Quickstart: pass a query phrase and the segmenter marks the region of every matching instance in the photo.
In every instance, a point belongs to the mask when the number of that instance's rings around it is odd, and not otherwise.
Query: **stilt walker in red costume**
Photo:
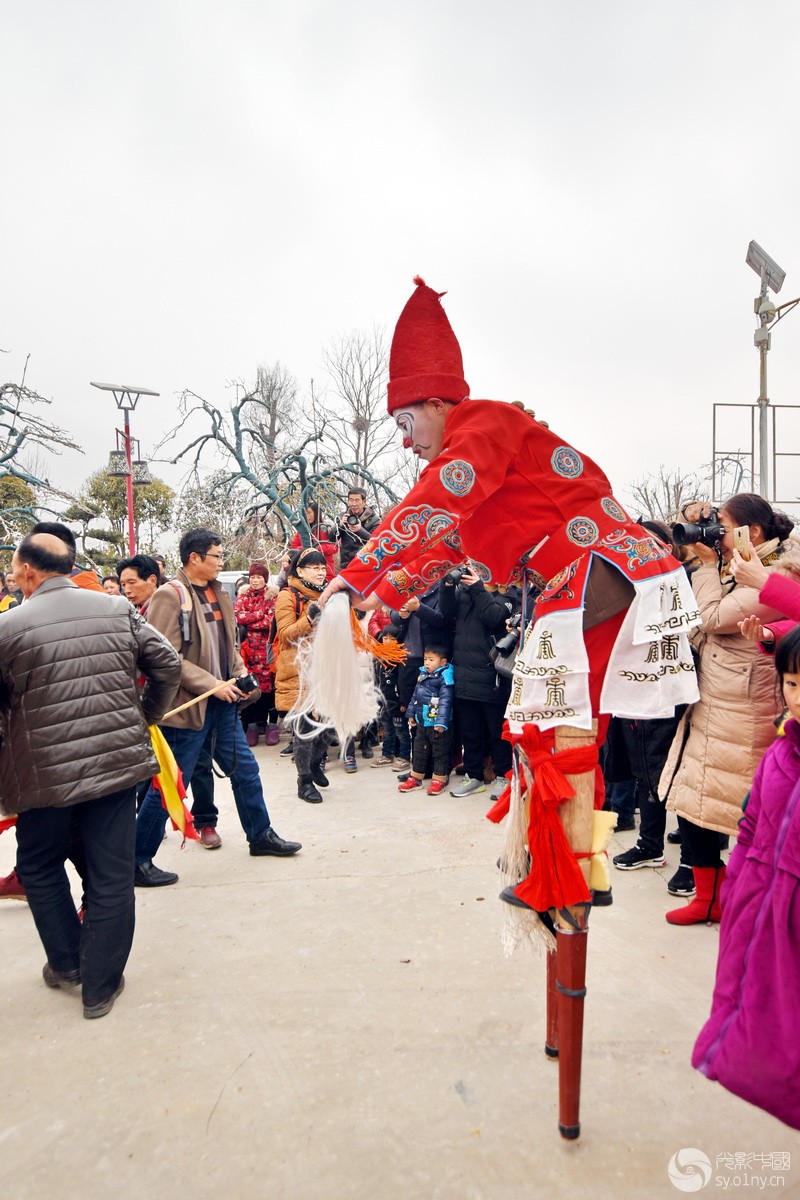
[[[599,467],[516,404],[470,399],[459,346],[437,294],[420,279],[398,321],[391,346],[388,408],[402,432],[404,446],[429,464],[407,496],[388,514],[350,565],[331,583],[325,595],[348,588],[354,604],[382,602],[398,609],[406,597],[421,593],[467,556],[481,578],[500,584],[533,582],[541,591],[516,664],[507,716],[516,765],[510,790],[489,815],[496,821],[511,808],[510,828],[527,829],[527,848],[508,837],[503,862],[514,875],[501,896],[540,932],[554,957],[549,958],[548,1053],[559,1056],[560,1093],[559,1128],[565,1138],[578,1137],[582,1027],[588,916],[596,877],[607,880],[605,849],[614,815],[597,811],[598,752],[610,713],[632,718],[671,717],[675,706],[698,698],[687,633],[700,619],[682,568],[661,544],[628,517]]]

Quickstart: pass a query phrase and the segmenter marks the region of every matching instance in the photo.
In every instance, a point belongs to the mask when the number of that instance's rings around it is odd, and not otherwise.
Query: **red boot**
[[[696,894],[689,904],[681,908],[673,910],[665,914],[667,922],[674,925],[688,925],[702,923],[720,922],[722,912],[719,900],[722,884],[725,878],[726,870],[725,865],[718,868],[692,868],[696,887]]]
[[[26,893],[17,873],[16,868],[7,876],[0,879],[0,899],[6,899],[27,900]]]

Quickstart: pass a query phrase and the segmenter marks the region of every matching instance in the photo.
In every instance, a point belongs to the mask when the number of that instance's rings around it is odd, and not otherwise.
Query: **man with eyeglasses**
[[[176,708],[215,687],[213,694],[163,722],[161,728],[188,786],[203,746],[207,744],[213,759],[230,778],[236,807],[252,856],[293,856],[301,847],[300,843],[283,840],[272,827],[264,799],[258,766],[239,719],[238,702],[246,697],[232,681],[247,674],[235,643],[235,621],[232,604],[224,588],[216,582],[225,558],[218,534],[200,527],[184,534],[178,547],[182,568],[153,594],[148,610],[148,622],[163,634],[181,656],[181,685],[173,703]],[[163,886],[177,882],[177,873],[159,870],[152,861],[162,841],[166,818],[159,792],[152,786],[142,803],[137,820],[135,884],[141,887]],[[192,810],[196,827],[215,831],[219,812],[209,798],[207,811],[200,812],[196,798]]]

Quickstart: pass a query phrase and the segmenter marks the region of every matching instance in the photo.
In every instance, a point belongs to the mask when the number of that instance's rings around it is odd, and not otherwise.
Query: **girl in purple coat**
[[[794,1128],[800,1128],[800,1039],[797,1032],[797,1000],[800,990],[800,631],[798,627],[779,643],[774,657],[789,715],[783,733],[767,751],[756,773],[723,888],[719,954],[711,1014],[696,1042],[691,1063],[705,1075]]]

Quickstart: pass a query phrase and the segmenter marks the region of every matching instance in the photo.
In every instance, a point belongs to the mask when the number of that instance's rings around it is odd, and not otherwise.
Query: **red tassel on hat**
[[[388,408],[389,413],[435,397],[458,404],[469,396],[469,387],[463,376],[463,365],[460,347],[440,301],[444,293],[435,293],[420,276],[414,276],[416,287],[400,315],[393,336],[389,361]]]

